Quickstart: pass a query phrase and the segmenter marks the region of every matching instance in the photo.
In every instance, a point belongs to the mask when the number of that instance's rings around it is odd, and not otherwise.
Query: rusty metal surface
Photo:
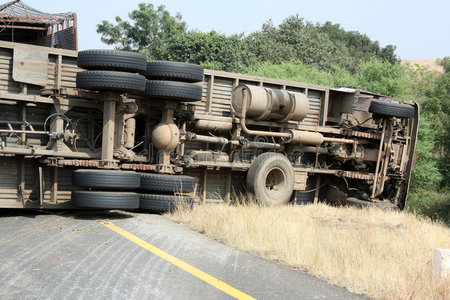
[[[43,163],[52,166],[64,166],[83,167],[92,167],[96,168],[100,167],[100,162],[97,160],[79,160],[61,159],[56,158],[52,159],[43,159],[39,161]]]

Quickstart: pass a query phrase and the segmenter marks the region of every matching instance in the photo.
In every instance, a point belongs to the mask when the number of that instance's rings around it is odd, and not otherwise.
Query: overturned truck
[[[386,205],[402,209],[405,205],[414,157],[419,115],[417,103],[394,100],[389,97],[351,88],[333,88],[296,82],[209,70],[190,64],[162,61],[148,61],[140,54],[108,50],[89,50],[80,52],[0,41],[0,208],[83,208],[168,210],[181,200],[187,203],[231,202],[250,193],[262,204],[271,205],[325,201],[333,204]]]

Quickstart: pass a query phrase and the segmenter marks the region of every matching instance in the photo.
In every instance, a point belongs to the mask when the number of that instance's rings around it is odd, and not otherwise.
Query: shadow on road
[[[114,210],[112,211],[73,211],[69,212],[66,214],[61,214],[61,216],[68,217],[72,217],[75,219],[85,220],[90,219],[96,219],[103,220],[112,219],[110,220],[124,219],[133,218],[134,216],[135,215],[131,212]]]
[[[28,209],[0,209],[0,218],[17,217],[34,218],[40,215],[57,215],[63,217],[70,217],[76,219],[80,219],[84,220],[91,219],[99,219],[103,220],[108,219],[114,220],[115,219],[125,219],[135,217],[131,212],[114,210],[113,211],[97,210],[92,210],[88,211],[84,210],[50,210]]]
[[[39,215],[43,215],[56,214],[61,213],[61,211],[56,211],[54,210],[50,211],[34,209],[10,209],[0,208],[0,218],[12,217],[16,217],[20,216],[28,218],[34,218]]]

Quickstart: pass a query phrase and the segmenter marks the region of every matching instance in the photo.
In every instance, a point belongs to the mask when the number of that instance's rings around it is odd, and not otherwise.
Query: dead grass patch
[[[353,292],[379,299],[450,299],[450,280],[433,280],[431,269],[434,248],[450,248],[450,230],[444,225],[404,212],[383,211],[375,208],[361,209],[349,207],[332,207],[321,204],[317,205],[270,207],[263,207],[256,205],[233,206],[221,205],[208,205],[198,206],[191,210],[180,209],[167,216],[175,221],[183,223],[195,230],[205,234],[235,248],[261,255],[265,258],[303,269],[309,273],[323,278],[330,282],[344,287]]]

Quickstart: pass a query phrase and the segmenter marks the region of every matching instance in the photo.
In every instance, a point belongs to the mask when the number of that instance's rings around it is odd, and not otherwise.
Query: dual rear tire
[[[178,62],[164,61],[146,61],[145,56],[133,52],[110,50],[86,50],[78,53],[77,65],[87,71],[78,72],[76,78],[76,84],[78,88],[96,91],[111,91],[138,94],[142,93],[146,98],[158,100],[166,100],[188,102],[200,101],[202,98],[202,86],[193,83],[203,81],[203,67],[194,64]]]
[[[95,191],[72,191],[72,204],[77,207],[84,208],[112,209],[135,209],[139,207],[139,194],[132,192],[117,192]]]
[[[150,99],[161,100],[179,101],[184,102],[195,102],[201,100],[203,90],[201,85],[193,84],[195,82],[199,82],[203,81],[203,75],[204,71],[202,66],[188,63],[167,61],[156,61],[148,61],[146,70],[143,74],[147,79],[144,96]]]
[[[84,208],[113,209],[135,209],[139,207],[139,195],[132,191],[140,187],[140,177],[138,173],[130,171],[96,170],[87,169],[80,169],[72,172],[72,184],[88,190],[72,191],[72,204],[77,207]]]
[[[192,209],[194,203],[194,199],[186,194],[191,193],[195,190],[196,184],[195,178],[189,176],[179,175],[141,173],[141,187],[140,185],[141,192],[139,195],[140,200],[139,207],[140,209],[158,212],[165,212],[172,211],[178,208],[185,209]]]
[[[145,91],[145,77],[137,73],[145,71],[146,67],[146,60],[145,56],[134,52],[110,50],[85,50],[78,53],[77,63],[78,67],[86,69],[87,71],[78,72],[76,76],[76,87],[84,89],[98,91],[111,91],[129,93],[139,93]]]
[[[77,190],[72,192],[72,204],[76,207],[84,208],[107,209],[134,209],[139,208],[147,210],[162,212],[171,211],[178,207],[188,208],[192,208],[195,199],[185,194],[194,191],[196,184],[195,178],[189,176],[142,173],[138,173],[131,171],[97,170],[89,169],[80,169],[72,172],[72,183],[84,190]],[[133,191],[138,189],[140,189],[139,193]]]

